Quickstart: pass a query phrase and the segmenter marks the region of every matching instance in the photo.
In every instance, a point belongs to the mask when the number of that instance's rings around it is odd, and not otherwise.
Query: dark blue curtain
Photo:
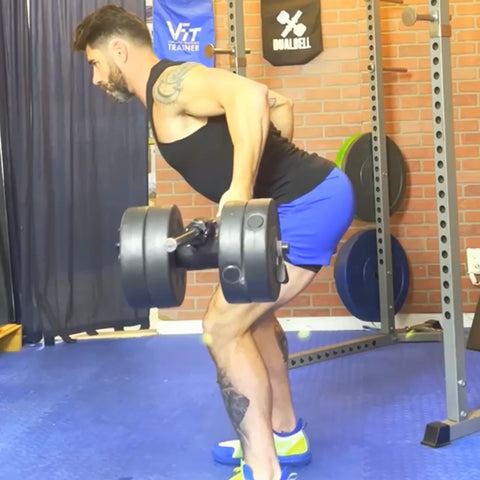
[[[134,311],[126,304],[121,287],[117,243],[121,217],[127,206],[147,204],[147,122],[145,110],[136,100],[127,105],[115,104],[91,84],[91,72],[83,54],[72,52],[72,40],[76,25],[86,15],[98,7],[111,3],[105,0],[44,0],[31,2],[30,47],[23,13],[11,24],[14,29],[23,28],[22,42],[13,45],[12,55],[20,54],[25,57],[19,88],[12,96],[17,96],[22,127],[14,141],[18,150],[9,159],[14,179],[15,231],[11,238],[18,242],[17,249],[12,255],[21,322],[25,332],[35,338],[40,334],[51,344],[56,334],[68,339],[68,334],[108,327],[121,328],[128,325],[148,326],[148,310]],[[145,4],[136,0],[117,0],[119,4],[145,18]],[[22,0],[2,0],[1,4],[24,5]]]
[[[32,310],[31,279],[31,250],[28,236],[24,234],[30,222],[31,212],[29,208],[31,204],[31,125],[30,112],[31,100],[30,65],[31,55],[26,2],[17,0],[0,0],[0,156],[1,160],[0,207],[0,323],[16,322],[20,322],[22,317],[30,317]]]

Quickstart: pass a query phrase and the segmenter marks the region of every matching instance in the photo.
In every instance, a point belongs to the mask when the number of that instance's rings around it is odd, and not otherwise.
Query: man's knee
[[[206,342],[210,349],[214,351],[226,346],[239,338],[247,332],[255,322],[258,316],[254,304],[236,305],[227,303],[220,293],[216,291],[208,307],[202,323],[204,337]]]
[[[204,337],[207,344],[210,348],[215,350],[223,343],[233,340],[239,333],[237,332],[234,324],[235,320],[233,317],[232,312],[227,303],[217,291],[213,296],[210,302],[202,322],[202,325]]]

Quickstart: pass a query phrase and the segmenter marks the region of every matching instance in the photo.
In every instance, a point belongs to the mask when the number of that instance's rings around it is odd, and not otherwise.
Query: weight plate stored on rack
[[[334,270],[335,283],[339,295],[343,303],[349,312],[360,320],[376,322],[380,321],[380,304],[377,256],[376,233],[374,229],[359,232],[350,237],[337,254]],[[391,238],[392,256],[392,267],[394,298],[394,312],[398,312],[404,304],[409,288],[409,268],[406,253],[397,239],[392,234]]]
[[[355,214],[357,218],[367,222],[375,222],[376,217],[375,204],[375,194],[374,167],[372,147],[372,133],[365,133],[356,135],[348,139],[342,146],[337,155],[336,163],[347,175],[352,183],[355,194]],[[399,209],[405,193],[406,181],[406,167],[402,153],[393,140],[387,136],[386,140],[387,148],[387,156],[390,214],[394,213]]]

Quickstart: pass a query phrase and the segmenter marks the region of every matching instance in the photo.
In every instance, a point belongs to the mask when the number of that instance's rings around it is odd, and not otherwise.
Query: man
[[[253,197],[274,198],[277,202],[281,237],[290,247],[287,259],[289,282],[283,285],[278,300],[272,303],[227,304],[219,287],[213,294],[203,321],[204,334],[209,338],[208,348],[217,369],[217,377],[226,409],[240,440],[217,445],[213,451],[215,459],[224,463],[241,464],[240,469],[231,480],[288,480],[287,469],[280,466],[309,463],[310,451],[301,420],[297,420],[292,404],[287,369],[288,350],[286,338],[275,316],[275,311],[294,298],[309,285],[322,265],[328,265],[337,245],[353,219],[353,191],[347,178],[333,163],[297,148],[291,142],[293,127],[292,103],[261,84],[221,69],[209,68],[193,63],[177,63],[155,57],[148,30],[143,21],[120,7],[106,6],[92,13],[77,26],[73,48],[85,52],[88,63],[93,67],[93,82],[116,100],[123,102],[135,96],[146,106],[156,141],[164,159],[199,193],[219,204],[219,211],[228,200],[248,200]]]

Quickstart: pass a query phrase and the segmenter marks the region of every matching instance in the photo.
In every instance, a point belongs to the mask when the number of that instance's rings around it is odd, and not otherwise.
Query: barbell
[[[180,209],[175,205],[163,207],[145,206],[128,208],[123,214],[120,227],[119,255],[123,290],[128,303],[132,308],[171,307],[182,305],[186,290],[186,271],[218,268],[221,288],[228,303],[272,302],[278,298],[281,284],[286,283],[288,278],[284,257],[289,247],[279,239],[278,219],[274,199],[254,199],[246,202],[241,201],[227,202],[223,208],[219,219],[195,219],[184,227]]]

